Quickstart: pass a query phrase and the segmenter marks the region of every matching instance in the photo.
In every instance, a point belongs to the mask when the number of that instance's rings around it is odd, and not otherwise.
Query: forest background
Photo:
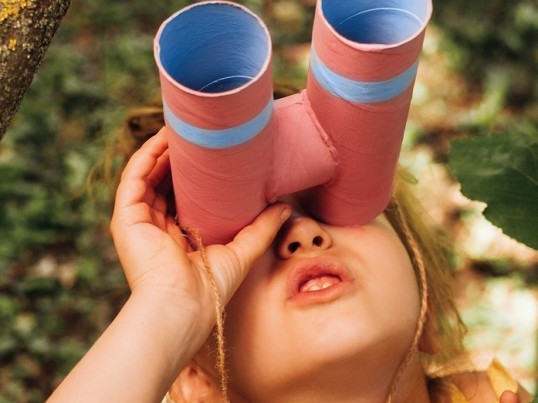
[[[129,293],[108,233],[111,193],[103,182],[89,196],[86,180],[108,147],[124,134],[120,129],[130,109],[158,101],[159,83],[152,53],[152,39],[161,21],[191,1],[90,0],[73,2],[17,114],[0,145],[0,402],[42,402],[106,327]],[[463,143],[459,155],[450,155],[451,141],[462,138],[480,139],[489,134],[503,136],[516,145],[520,138],[532,139],[520,147],[535,151],[538,138],[538,6],[535,0],[434,0],[434,18],[427,31],[401,161],[416,175],[418,192],[438,225],[447,229],[456,246],[454,257],[458,287],[458,302],[470,331],[466,341],[478,363],[497,356],[531,392],[537,391],[538,307],[538,252],[507,237],[481,216],[485,204],[464,197],[449,167],[449,158],[461,162],[461,150],[478,151],[483,143]],[[268,24],[273,40],[275,82],[288,86],[304,88],[315,0],[242,0]],[[481,184],[484,179],[471,176],[481,161],[471,161],[464,165],[451,163],[461,181]],[[122,159],[119,153],[113,164],[121,167]],[[532,178],[538,188],[537,168]],[[538,167],[538,155],[531,158]]]

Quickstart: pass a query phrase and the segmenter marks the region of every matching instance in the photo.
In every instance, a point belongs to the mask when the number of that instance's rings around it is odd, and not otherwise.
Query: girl
[[[187,235],[196,244],[195,230],[180,231],[169,211],[170,185],[164,180],[170,168],[166,142],[162,131],[146,142],[132,157],[124,170],[117,193],[111,227],[116,248],[132,293],[116,319],[50,398],[50,402],[159,402],[168,391],[166,400],[176,402],[307,402],[528,402],[532,397],[522,388],[512,384],[496,363],[487,373],[472,370],[450,373],[449,361],[461,352],[462,324],[454,306],[450,285],[451,277],[435,236],[427,232],[421,218],[411,208],[417,204],[411,199],[403,176],[397,178],[393,201],[383,214],[365,226],[331,227],[303,214],[293,199],[269,207],[250,225],[244,228],[231,243],[192,250]],[[213,336],[211,332],[216,323],[221,325],[219,300],[226,304],[226,326]],[[222,354],[226,354],[226,369],[222,364]],[[506,385],[514,389],[502,393]]]

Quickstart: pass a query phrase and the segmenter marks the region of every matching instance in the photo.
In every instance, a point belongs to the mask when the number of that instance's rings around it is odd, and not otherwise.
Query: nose
[[[284,226],[280,232],[276,247],[278,256],[282,259],[289,259],[307,254],[323,251],[331,247],[332,240],[328,232],[323,229],[317,221],[309,217],[293,215]]]

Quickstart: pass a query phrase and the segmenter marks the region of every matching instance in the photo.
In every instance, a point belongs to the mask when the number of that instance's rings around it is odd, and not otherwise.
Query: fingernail
[[[286,221],[290,216],[292,212],[292,209],[289,207],[287,207],[281,212],[280,219],[282,223]]]

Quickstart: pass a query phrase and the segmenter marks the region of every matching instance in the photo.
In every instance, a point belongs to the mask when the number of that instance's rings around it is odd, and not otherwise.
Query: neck
[[[417,402],[424,403],[430,403],[430,397],[427,385],[425,374],[420,361],[420,356],[417,351],[412,357],[408,365],[397,384],[391,384],[394,388],[392,394],[387,401],[389,403]]]
[[[425,403],[430,402],[425,375],[420,362],[418,351],[412,358],[395,387],[393,396],[389,397],[390,392],[396,370],[388,371],[384,368],[379,368],[377,376],[363,376],[349,367],[336,368],[332,367],[316,375],[311,374],[308,378],[294,380],[278,390],[271,390],[249,399],[242,398],[232,392],[231,397],[232,403],[313,403],[321,402],[354,403],[393,403],[416,402]]]

